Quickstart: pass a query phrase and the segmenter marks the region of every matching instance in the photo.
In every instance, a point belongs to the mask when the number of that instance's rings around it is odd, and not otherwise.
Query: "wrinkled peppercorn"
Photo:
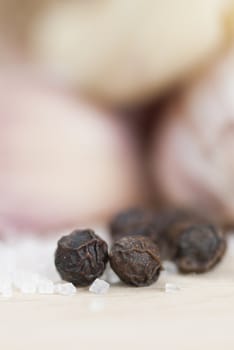
[[[168,233],[166,232],[171,229],[172,225],[181,223],[190,222],[200,222],[205,220],[193,212],[182,210],[184,209],[168,209],[166,210],[162,210],[158,212],[155,213],[154,218],[154,223],[155,227],[159,233],[159,235]]]
[[[108,248],[106,243],[91,230],[87,229],[83,230],[76,230],[69,235],[63,237],[58,241],[58,245],[55,254],[55,265],[62,279],[63,279],[72,283],[76,286],[88,286],[98,277],[102,275],[105,269],[108,258]]]
[[[214,224],[207,223],[207,221],[199,215],[185,210],[174,209],[172,210],[163,211],[156,216],[155,221],[155,229],[157,232],[156,240],[160,242],[160,253],[164,259],[174,260],[181,272],[186,273],[194,272],[201,273],[209,270],[219,262],[224,254],[226,247],[226,243],[225,236],[218,227]]]
[[[146,236],[159,246],[161,258],[175,261],[181,271],[185,273],[194,272],[204,272],[210,269],[217,264],[224,254],[226,245],[225,237],[216,225],[208,223],[202,216],[192,212],[181,209],[169,209],[158,212],[149,209],[135,208],[121,213],[114,218],[110,226],[113,238],[117,238],[125,236],[132,236],[139,235]]]
[[[172,252],[172,258],[176,263],[181,272],[188,273],[193,272],[200,273],[208,271],[218,263],[223,256],[226,249],[226,241],[222,232],[214,225],[203,223],[190,223],[188,222],[171,228],[168,239]]]
[[[127,236],[120,239],[113,244],[110,254],[110,263],[112,268],[122,281],[129,285],[140,286],[146,286],[150,285],[155,282],[158,278],[161,270],[161,266],[159,250],[156,244],[155,244],[149,239],[145,237],[141,236]]]
[[[179,235],[181,230],[186,226],[197,224],[204,223],[204,218],[197,214],[190,211],[186,211],[182,209],[166,209],[168,210],[163,210],[155,214],[154,221],[154,231],[156,234],[151,237],[153,241],[160,245],[160,254],[163,259],[171,260],[174,256],[177,248],[175,243],[176,241],[177,234]]]
[[[115,216],[110,224],[110,231],[114,240],[130,235],[137,235],[145,236],[149,238],[155,238],[156,234],[154,224],[155,214],[153,210],[145,208],[133,208],[126,210]]]
[[[110,225],[110,231],[114,240],[119,239],[126,236],[136,236],[141,235],[149,238],[160,247],[160,254],[163,259],[170,259],[172,247],[169,247],[167,240],[167,233],[170,229],[174,223],[184,222],[190,220],[195,220],[196,216],[195,214],[181,209],[170,209],[164,210],[157,212],[152,209],[146,208],[132,208],[122,212],[114,217]]]

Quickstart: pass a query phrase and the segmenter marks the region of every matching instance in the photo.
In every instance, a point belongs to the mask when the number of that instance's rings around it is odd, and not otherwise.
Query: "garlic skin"
[[[122,119],[91,106],[80,99],[74,99],[59,89],[11,68],[0,71],[0,217],[0,222],[19,227],[28,228],[38,228],[45,230],[88,224],[99,221],[109,220],[112,215],[123,208],[137,203],[141,195],[141,184],[139,178],[139,170],[135,146],[130,132]]]
[[[192,84],[178,100],[170,104],[162,117],[162,123],[155,131],[152,149],[152,170],[155,188],[161,195],[165,203],[194,209],[211,216],[223,223],[234,224],[234,47],[221,61],[217,63],[202,77]]]
[[[231,34],[231,23],[234,17],[231,10],[234,6],[234,0],[165,0],[161,1],[143,0],[109,0],[76,1],[64,0],[60,1],[46,0],[20,0],[19,5],[24,9],[22,18],[18,18],[22,11],[7,9],[10,14],[3,16],[10,21],[10,30],[23,35],[28,56],[35,62],[44,67],[47,71],[56,75],[62,80],[92,97],[109,104],[125,105],[139,103],[159,95],[166,89],[185,78],[187,78],[202,66],[208,63],[225,45]],[[18,6],[15,0],[4,0],[8,7],[10,3],[15,2],[14,6]]]

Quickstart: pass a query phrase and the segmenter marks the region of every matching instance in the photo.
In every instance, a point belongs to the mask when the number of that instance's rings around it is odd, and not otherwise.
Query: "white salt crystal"
[[[24,235],[16,233],[11,229],[5,232],[6,236],[4,241],[0,241],[0,295],[6,297],[10,297],[15,289],[25,294],[32,294],[36,293],[51,294],[54,292],[54,287],[53,282],[58,280],[58,275],[54,266],[54,251],[56,246],[57,238],[55,235],[51,237],[37,236],[27,232]]]
[[[0,292],[1,296],[5,298],[9,298],[12,297],[13,293],[11,281],[9,280],[4,280],[6,281],[1,281],[0,286]]]
[[[38,279],[38,275],[36,274],[24,271],[19,271],[17,274],[17,271],[14,277],[14,283],[17,288],[24,294],[35,294],[37,290]]]
[[[54,286],[53,282],[49,280],[47,281],[45,280],[44,282],[43,280],[38,283],[38,292],[41,294],[53,294],[55,289]]]
[[[176,274],[178,273],[178,269],[175,263],[174,263],[170,261],[165,260],[164,262],[163,260],[163,267],[166,272],[170,274]]]
[[[21,285],[20,290],[23,294],[35,294],[37,290],[37,286],[36,283],[30,283],[30,280],[29,282],[25,281],[25,283]]]
[[[5,278],[0,280],[0,294],[1,292],[1,291],[7,289],[7,288],[11,288],[12,286],[12,282],[10,278]]]
[[[34,292],[33,290],[37,288],[37,284],[38,284],[41,278],[37,273],[32,273],[27,271],[21,270],[17,270],[17,269],[13,272],[12,276],[12,280],[15,287],[16,288],[20,290],[25,289],[31,289],[34,294]]]
[[[108,263],[106,267],[105,271],[101,277],[101,279],[109,283],[110,284],[115,284],[120,282],[120,279],[115,272],[114,272],[109,263]]]
[[[165,291],[166,293],[175,292],[179,291],[180,289],[176,284],[170,283],[166,283],[165,286]]]
[[[1,296],[5,298],[11,298],[13,296],[13,292],[12,287],[8,287],[10,288],[7,288],[1,291]]]
[[[97,294],[104,294],[108,292],[110,285],[110,284],[103,280],[97,278],[92,284],[89,289],[90,292]]]
[[[76,288],[70,283],[60,283],[55,285],[59,277],[54,265],[54,253],[57,243],[58,238],[62,236],[66,232],[61,232],[58,234],[51,236],[36,235],[31,232],[23,232],[19,235],[16,231],[10,227],[4,229],[5,235],[5,240],[0,241],[0,296],[10,297],[15,290],[25,294],[32,294],[36,293],[43,294],[49,294],[58,293],[62,295],[74,295],[76,292]],[[120,279],[110,270],[107,281],[111,283],[116,283]],[[107,230],[100,228],[98,232],[103,236],[107,235]],[[103,281],[105,288],[102,287],[100,293],[104,292],[109,284]]]
[[[106,279],[108,283],[112,284],[116,284],[116,283],[120,282],[120,280],[116,273],[109,267],[106,271],[105,279]]]
[[[228,242],[227,246],[228,250],[227,249],[228,254],[232,257],[234,257],[234,241],[233,232],[231,232],[231,233],[228,237]]]
[[[55,292],[58,294],[66,296],[73,296],[77,291],[75,287],[72,283],[60,283],[56,285],[55,286]]]

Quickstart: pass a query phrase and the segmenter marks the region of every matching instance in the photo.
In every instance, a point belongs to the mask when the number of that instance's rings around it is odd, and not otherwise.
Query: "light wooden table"
[[[184,350],[194,349],[215,349],[234,350],[234,256],[232,247],[223,262],[217,268],[208,274],[197,276],[168,275],[166,279],[182,288],[178,292],[168,293],[159,288],[165,284],[162,280],[153,286],[146,288],[131,288],[121,285],[112,286],[108,294],[103,296],[96,296],[84,290],[79,291],[75,297],[51,296],[27,296],[17,295],[11,300],[0,300],[0,350],[7,350],[16,349],[29,350],[94,349],[176,349]]]

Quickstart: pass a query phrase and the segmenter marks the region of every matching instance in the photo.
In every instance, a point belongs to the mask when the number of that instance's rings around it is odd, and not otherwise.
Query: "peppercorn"
[[[154,222],[155,214],[153,210],[146,208],[131,208],[127,210],[120,213],[113,218],[110,224],[110,231],[112,236],[114,240],[119,239],[125,236],[132,235],[136,235],[145,236],[151,238],[155,237],[156,235],[154,226]]]
[[[180,271],[184,273],[194,272],[199,273],[206,272],[216,265],[221,259],[225,252],[226,246],[225,234],[213,223],[208,222],[205,218],[192,212],[178,209],[166,210],[158,214],[155,220],[155,229],[160,240],[160,252],[164,259],[173,260],[177,265]]]
[[[172,248],[168,249],[167,238],[167,232],[175,222],[177,223],[182,221],[183,222],[191,219],[195,220],[196,216],[195,214],[181,209],[172,208],[164,210],[158,211],[148,208],[131,208],[127,210],[120,213],[113,218],[110,224],[110,231],[114,240],[119,239],[128,235],[135,236],[141,235],[149,238],[158,245],[160,250],[160,254],[163,259],[169,259],[171,254],[171,249]]]
[[[168,260],[172,260],[175,254],[176,246],[175,241],[176,243],[177,234],[179,235],[181,230],[186,226],[193,224],[197,224],[204,223],[206,220],[196,213],[195,213],[181,209],[176,208],[171,209],[162,210],[156,213],[154,219],[154,224],[153,222],[154,230],[155,234],[150,237],[155,243],[159,244],[160,250],[160,254],[162,258]]]
[[[112,235],[115,239],[125,236],[129,236],[141,235],[147,237],[157,244],[162,258],[175,261],[181,271],[185,273],[194,272],[204,272],[210,269],[217,264],[224,254],[226,246],[225,236],[215,224],[211,224],[204,218],[196,213],[182,209],[172,208],[158,212],[149,209],[135,208],[121,213],[114,218],[110,226]]]
[[[212,268],[220,261],[224,254],[226,249],[226,242],[224,234],[215,225],[203,223],[197,224],[187,223],[171,230],[171,236],[169,237],[173,253],[173,259],[181,272],[186,273],[194,272],[201,273],[208,271]]]
[[[58,242],[57,249],[55,253],[55,265],[62,279],[72,283],[76,286],[89,286],[94,280],[102,275],[105,269],[108,259],[108,248],[106,242],[89,229],[83,230],[75,230],[70,234],[61,238]]]
[[[110,264],[112,268],[122,281],[129,285],[138,286],[146,286],[150,285],[155,282],[158,278],[161,270],[161,266],[160,257],[158,246],[146,237],[142,236],[127,236],[120,239],[113,244],[110,254]]]

